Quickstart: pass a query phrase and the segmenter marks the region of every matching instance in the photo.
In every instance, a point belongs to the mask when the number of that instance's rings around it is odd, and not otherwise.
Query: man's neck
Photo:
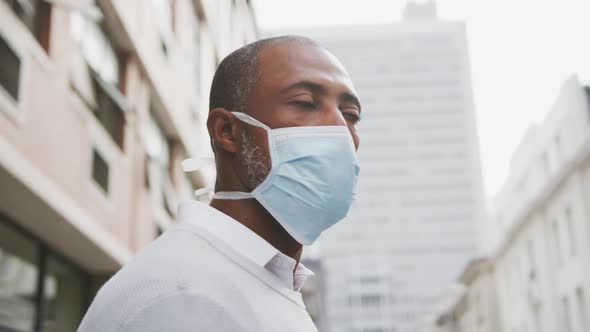
[[[265,240],[282,253],[294,259],[299,262],[302,251],[302,245],[295,240],[279,223],[276,219],[271,216],[255,199],[229,200],[224,200],[214,199],[210,204],[210,206],[233,218],[247,227]]]

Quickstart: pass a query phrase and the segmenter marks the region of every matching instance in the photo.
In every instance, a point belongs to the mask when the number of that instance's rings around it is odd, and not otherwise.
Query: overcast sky
[[[528,127],[534,122],[541,121],[550,108],[561,84],[570,74],[577,73],[583,82],[590,82],[590,1],[583,0],[437,0],[439,16],[443,19],[466,20],[468,34],[476,109],[477,114],[486,194],[490,198],[499,191],[507,175],[511,155]],[[253,0],[260,30],[308,28],[315,26],[387,23],[399,21],[405,0]]]

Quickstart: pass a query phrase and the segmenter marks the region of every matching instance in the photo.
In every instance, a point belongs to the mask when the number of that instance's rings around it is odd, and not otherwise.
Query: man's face
[[[357,124],[360,119],[361,108],[350,78],[336,58],[328,52],[315,46],[298,43],[282,43],[264,48],[259,55],[259,65],[260,75],[250,94],[246,109],[248,114],[272,128],[303,126],[347,126],[357,149],[359,145],[359,136],[357,130]],[[266,134],[263,129],[243,124],[244,130],[241,136],[240,160],[243,167],[242,172],[250,189],[254,189],[258,184],[262,182],[270,170],[270,161]]]

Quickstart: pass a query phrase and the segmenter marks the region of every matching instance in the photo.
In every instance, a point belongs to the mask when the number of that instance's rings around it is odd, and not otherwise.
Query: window
[[[201,92],[201,32],[200,21],[195,8],[194,8],[192,18],[193,16],[193,26],[192,30],[193,36],[193,52],[192,56],[194,68],[194,74],[196,87],[195,91]]]
[[[532,309],[533,319],[533,324],[534,330],[532,331],[539,332],[543,332],[544,326],[542,322],[542,314],[541,309],[542,311],[542,306],[540,305],[533,305],[531,311]]]
[[[42,244],[31,236],[26,235],[0,216],[0,295],[0,331],[21,332],[50,332],[75,331],[80,322],[86,308],[87,298],[86,284],[88,279],[86,274],[59,258]]]
[[[558,265],[560,265],[562,261],[562,254],[560,236],[560,230],[559,225],[557,220],[554,220],[552,224],[552,229],[554,240],[554,244],[555,250],[554,249],[557,266]]]
[[[120,105],[113,96],[116,92],[112,91],[109,85],[104,82],[97,76],[93,76],[93,85],[96,103],[95,107],[92,110],[97,119],[102,125],[109,135],[118,146],[122,149],[124,142],[124,137],[125,119],[124,112]]]
[[[109,181],[109,168],[107,163],[97,151],[93,149],[92,171],[92,175],[93,179],[98,186],[106,193],[108,193]]]
[[[4,38],[0,37],[0,85],[14,101],[18,101],[20,78],[21,63],[20,59]]]
[[[381,296],[377,294],[365,294],[361,296],[361,304],[364,306],[377,306],[381,304]]]
[[[374,284],[378,284],[381,282],[381,278],[377,276],[363,276],[361,277],[360,278],[360,283],[364,285]]]
[[[165,58],[168,57],[169,50],[168,44],[172,38],[175,32],[175,24],[174,20],[175,8],[174,0],[151,0],[152,6],[152,16],[156,23],[159,31],[160,39],[160,47],[163,54]]]
[[[171,150],[169,141],[154,115],[155,113],[154,106],[152,103],[152,111],[144,129],[144,145],[149,158],[148,165],[148,172],[150,187],[153,194],[154,203],[161,205],[166,212],[171,216],[172,210],[168,203],[168,189],[171,185],[170,176],[170,160]]]
[[[36,321],[36,299],[38,294],[36,292],[39,269],[37,265],[39,258],[39,252],[34,242],[16,231],[4,223],[0,223],[0,295],[0,309],[0,331],[31,331]]]
[[[50,35],[51,11],[51,6],[48,2],[41,0],[3,0],[11,9],[33,35],[45,51],[49,51]]]
[[[44,282],[43,297],[44,315],[42,318],[42,331],[48,332],[75,331],[80,322],[80,318],[84,315],[86,303],[85,295],[86,280],[85,276],[76,269],[54,255],[48,254],[46,260],[47,267],[45,276],[43,278]]]
[[[156,237],[157,237],[161,236],[164,232],[164,228],[159,224],[160,223],[154,222],[155,228]]]
[[[587,102],[588,108],[588,114],[590,117],[590,87],[586,86],[585,88],[584,86],[584,90]]]
[[[169,142],[165,134],[154,115],[153,110],[154,106],[152,104],[152,112],[150,115],[147,125],[145,129],[146,133],[145,141],[144,143],[148,156],[158,164],[162,170],[168,170],[170,155],[170,147]]]
[[[146,155],[144,161],[144,182],[145,188],[149,190],[150,186],[149,173],[149,156]]]
[[[555,154],[557,158],[561,158],[562,154],[561,147],[561,138],[559,134],[556,134],[554,138],[555,152]],[[557,161],[560,162],[562,161],[558,159]]]
[[[92,87],[92,91],[83,94],[84,88],[77,87],[86,85],[82,83],[74,82],[73,87],[82,99],[91,110],[112,139],[121,149],[124,145],[125,113],[126,99],[120,91],[124,91],[126,57],[122,54],[117,52],[102,27],[78,13],[72,13],[70,24],[72,36],[78,45],[87,67],[76,69],[88,73],[86,79]]]
[[[562,311],[563,327],[562,331],[565,332],[572,332],[572,324],[570,312],[570,307],[569,300],[567,296],[566,296],[562,298]]]
[[[530,239],[527,242],[527,253],[529,264],[529,271],[528,275],[529,281],[534,281],[536,278],[536,266],[534,254],[534,246],[533,241],[534,240]]]
[[[577,255],[577,245],[575,228],[573,219],[572,218],[572,212],[570,208],[566,208],[565,211],[565,217],[568,236],[569,247],[570,255],[573,256]]]
[[[576,298],[578,315],[579,325],[580,331],[588,331],[590,327],[588,323],[588,308],[587,308],[585,296],[582,288],[578,287],[576,290]]]
[[[174,31],[174,0],[151,0],[152,5],[155,18],[157,22],[158,27],[162,33],[166,34]]]

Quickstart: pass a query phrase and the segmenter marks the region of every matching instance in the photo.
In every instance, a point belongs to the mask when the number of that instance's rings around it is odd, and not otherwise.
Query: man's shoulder
[[[219,299],[224,300],[229,290],[234,291],[235,297],[239,297],[239,293],[232,277],[223,266],[231,263],[226,262],[222,254],[209,245],[205,239],[183,231],[177,228],[165,233],[137,255],[104,284],[95,297],[87,315],[94,315],[98,318],[104,317],[113,321],[122,320],[114,317],[127,317],[134,314],[138,308],[147,303],[152,303],[171,294],[200,294],[201,298]]]
[[[187,331],[225,331],[229,332],[252,331],[257,331],[261,329],[251,329],[256,322],[253,315],[244,315],[244,309],[249,307],[244,304],[238,306],[235,301],[222,301],[194,290],[177,289],[143,304],[133,315],[129,315],[120,325],[121,331],[132,332]]]
[[[246,327],[251,326],[254,322],[251,315],[243,315],[243,308],[249,307],[244,298],[236,297],[229,299],[214,295],[206,291],[206,287],[198,289],[188,287],[178,286],[174,288],[167,287],[162,288],[157,292],[157,296],[149,296],[133,297],[123,304],[117,305],[111,304],[106,311],[104,305],[101,310],[91,310],[99,307],[93,307],[84,318],[78,332],[118,331],[133,332],[164,331],[169,330],[185,332],[197,330],[202,331],[246,331]]]
[[[152,285],[158,284],[164,287],[174,288],[178,285],[190,286],[197,285],[210,281],[223,281],[223,271],[227,268],[224,266],[232,264],[227,258],[203,238],[180,228],[174,228],[164,234],[135,256],[112,277],[103,288],[117,288],[124,287],[128,289],[137,287],[142,288],[147,284]]]

